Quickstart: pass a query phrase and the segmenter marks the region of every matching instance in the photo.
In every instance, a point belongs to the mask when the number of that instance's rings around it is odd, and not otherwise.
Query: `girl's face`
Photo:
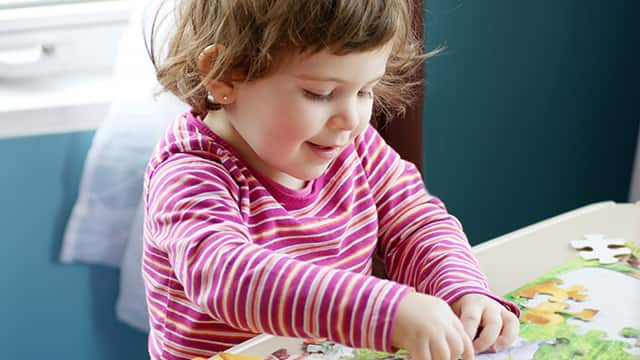
[[[301,188],[306,181],[319,177],[352,140],[365,129],[371,117],[373,101],[373,89],[384,73],[390,50],[389,46],[373,51],[343,55],[335,55],[325,51],[310,55],[292,55],[284,60],[268,75],[253,81],[235,83],[235,101],[225,106],[223,110],[211,114],[213,118],[206,122],[240,153],[250,165],[275,181],[292,188]]]

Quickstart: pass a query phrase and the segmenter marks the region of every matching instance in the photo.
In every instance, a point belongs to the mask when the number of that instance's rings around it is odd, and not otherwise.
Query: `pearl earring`
[[[208,102],[213,103],[215,103],[215,98],[211,93],[207,94],[207,98]],[[228,101],[229,97],[225,95],[225,96],[222,97],[222,99],[224,102]]]

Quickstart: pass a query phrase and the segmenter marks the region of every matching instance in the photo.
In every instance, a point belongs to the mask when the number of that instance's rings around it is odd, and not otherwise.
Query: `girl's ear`
[[[210,79],[204,84],[208,91],[213,96],[215,103],[223,105],[234,103],[236,96],[236,87],[233,81],[231,81],[230,77],[224,75],[216,79]],[[204,79],[214,66],[217,56],[226,49],[221,44],[214,44],[205,48],[198,58],[197,63],[201,79]]]

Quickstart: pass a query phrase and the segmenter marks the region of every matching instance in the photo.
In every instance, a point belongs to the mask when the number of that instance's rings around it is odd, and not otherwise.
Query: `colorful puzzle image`
[[[477,357],[484,360],[526,359],[640,359],[640,349],[638,338],[640,323],[640,270],[637,265],[640,250],[636,245],[619,240],[615,240],[616,246],[625,246],[622,253],[619,248],[605,250],[589,242],[589,248],[597,249],[598,256],[583,256],[569,263],[510,293],[505,297],[521,307],[521,341],[513,348],[536,345],[535,351],[525,356],[505,356],[505,354],[488,354]],[[589,241],[602,241],[603,236],[587,236]],[[574,241],[570,245],[578,249],[584,249],[584,242],[577,246]],[[610,262],[612,256],[616,261]]]

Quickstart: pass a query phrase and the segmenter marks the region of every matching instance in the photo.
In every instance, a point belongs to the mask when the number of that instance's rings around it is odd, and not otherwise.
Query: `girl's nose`
[[[352,131],[358,127],[359,121],[360,116],[357,102],[352,101],[348,101],[348,103],[343,106],[338,112],[334,114],[330,120],[330,126],[335,129],[339,130]]]

